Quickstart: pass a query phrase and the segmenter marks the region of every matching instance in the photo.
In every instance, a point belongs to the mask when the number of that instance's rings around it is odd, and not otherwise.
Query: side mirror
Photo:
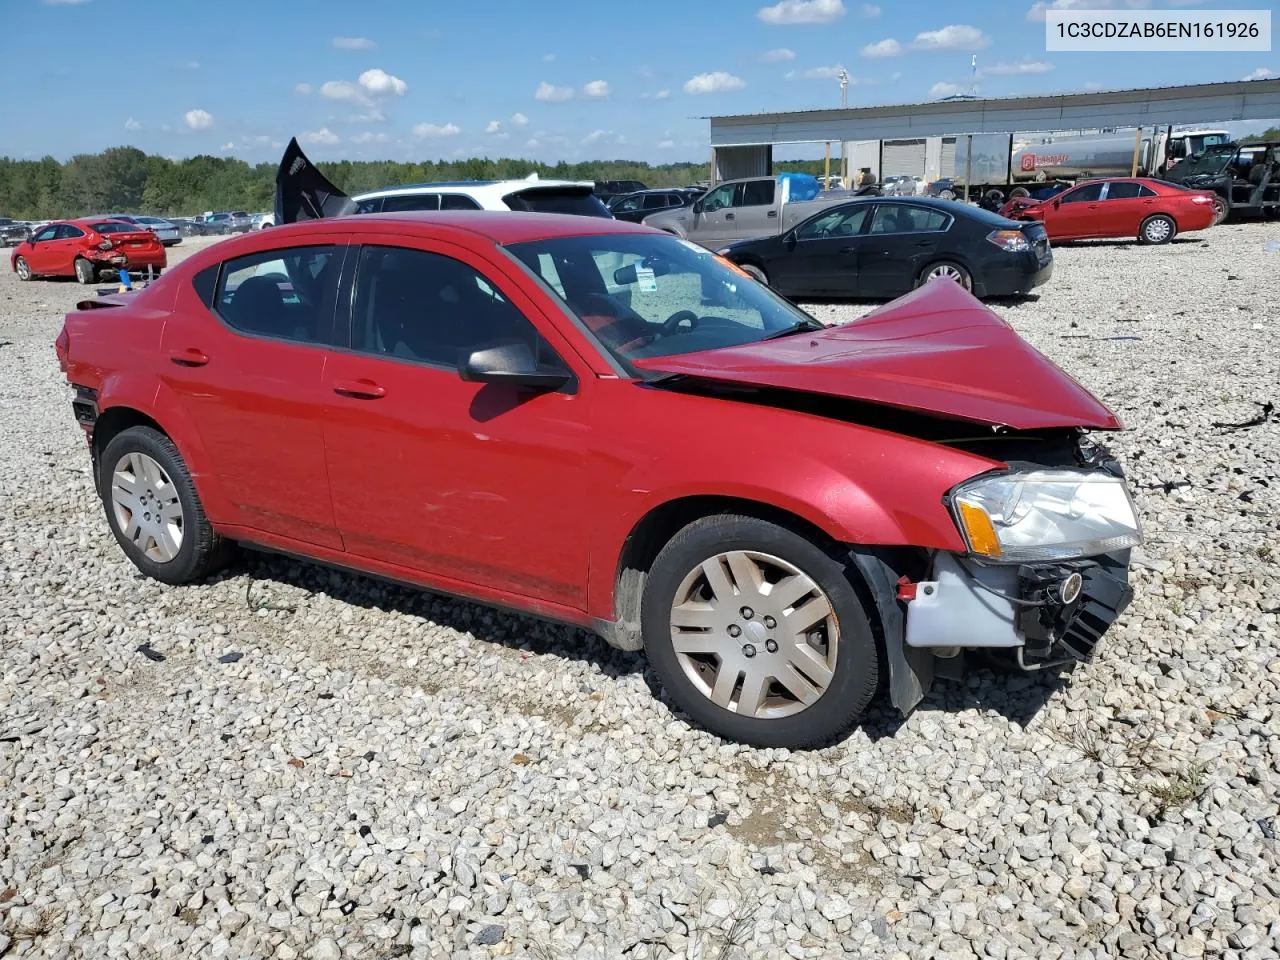
[[[789,250],[794,250],[798,242],[798,235],[796,230],[790,230],[783,238],[783,245]]]
[[[1055,209],[1060,207],[1062,203],[1061,199],[1054,199],[1052,204]]]
[[[698,199],[693,203],[692,207],[694,214],[701,214],[704,208],[702,199]]]
[[[467,382],[490,383],[544,390],[556,390],[570,380],[568,372],[539,370],[533,351],[526,342],[508,342],[472,352],[458,363],[459,378]]]

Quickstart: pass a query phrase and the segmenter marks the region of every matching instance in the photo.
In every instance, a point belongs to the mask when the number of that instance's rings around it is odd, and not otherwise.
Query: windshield
[[[612,218],[612,216],[601,200],[588,187],[574,188],[545,187],[524,189],[502,197],[509,209],[524,212],[554,213]]]
[[[541,240],[511,245],[508,249],[549,286],[632,376],[645,376],[634,368],[631,361],[751,343],[803,323],[816,322],[705,249],[671,236],[615,234]]]
[[[1225,169],[1236,153],[1235,147],[1230,144],[1220,144],[1208,148],[1204,151],[1181,162],[1174,169],[1179,179],[1184,179],[1190,176],[1201,175],[1217,175]]]

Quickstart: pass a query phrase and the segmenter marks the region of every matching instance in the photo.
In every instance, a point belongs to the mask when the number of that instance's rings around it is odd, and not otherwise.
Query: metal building
[[[772,173],[772,145],[786,143],[848,143],[852,141],[923,141],[927,138],[986,133],[1012,134],[1021,132],[1228,122],[1280,117],[1280,78],[1152,88],[1007,98],[955,98],[935,102],[743,115],[709,117],[713,178],[717,180]],[[938,159],[939,169],[946,164],[945,151]],[[850,156],[853,171],[858,157]],[[895,172],[884,168],[877,175]]]

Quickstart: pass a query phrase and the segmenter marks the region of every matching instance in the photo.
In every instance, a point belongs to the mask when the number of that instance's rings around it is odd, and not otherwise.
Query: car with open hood
[[[1129,599],[1129,552],[1142,538],[1121,467],[1099,439],[1121,425],[1113,412],[954,282],[938,279],[850,324],[828,329],[708,250],[665,233],[605,218],[459,211],[324,218],[233,238],[195,253],[140,292],[87,300],[67,316],[56,344],[109,526],[124,553],[146,575],[174,585],[200,580],[226,561],[231,543],[272,550],[574,624],[625,650],[644,650],[671,700],[703,727],[744,743],[796,747],[827,742],[848,730],[884,683],[895,706],[912,710],[939,669],[953,675],[970,649],[988,650],[1029,671],[1087,659]]]

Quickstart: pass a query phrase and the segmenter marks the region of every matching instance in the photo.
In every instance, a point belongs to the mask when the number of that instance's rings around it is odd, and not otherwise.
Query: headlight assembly
[[[989,475],[964,483],[954,490],[951,499],[958,525],[972,554],[999,563],[1028,563],[1074,559],[1126,549],[1142,544],[1142,534],[1134,505],[1123,479],[1096,472],[1046,469],[1020,473]]]

